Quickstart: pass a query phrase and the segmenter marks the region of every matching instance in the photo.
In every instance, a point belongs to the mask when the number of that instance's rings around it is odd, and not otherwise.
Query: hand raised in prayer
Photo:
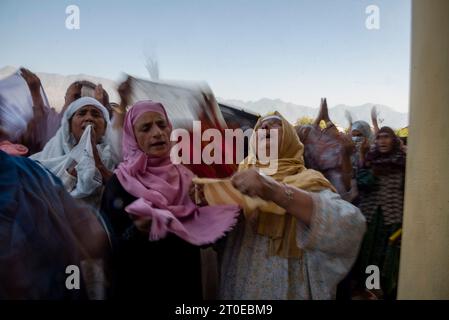
[[[376,107],[377,106],[373,106],[371,110],[371,118],[374,130],[374,134],[377,134],[378,130],[379,132],[378,117],[379,113]]]
[[[102,166],[102,162],[97,148],[97,143],[98,141],[96,132],[94,127],[92,125],[91,130],[91,142],[95,163],[97,167],[101,164]]]
[[[316,120],[318,121],[317,125],[319,125],[319,122],[322,120],[326,122],[330,120],[328,112],[327,102],[326,98],[321,98],[319,113],[319,114]]]
[[[45,107],[44,102],[42,98],[40,90],[41,86],[41,82],[38,76],[27,69],[21,67],[21,75],[26,82],[29,88],[31,94],[33,105],[33,111],[34,117],[28,126],[35,126],[38,121],[44,116],[45,110],[44,112]]]
[[[67,171],[71,176],[76,177],[77,177],[77,171],[75,167],[76,167],[77,163],[78,162],[74,161],[73,162],[69,168],[68,167]]]
[[[131,87],[130,83],[131,79],[129,76],[124,82],[120,84],[118,88],[118,92],[120,96],[121,100],[120,105],[120,109],[121,107],[122,111],[126,111],[126,107],[129,105],[131,96]]]
[[[113,173],[106,168],[103,163],[99,154],[97,147],[97,141],[98,141],[96,132],[94,127],[92,125],[91,132],[91,141],[94,159],[96,168],[97,168],[102,176],[103,180],[103,183],[107,182],[112,175]]]
[[[98,84],[95,88],[94,95],[95,99],[101,103],[103,103],[105,96],[103,88],[101,84]]]
[[[127,80],[120,84],[117,90],[120,96],[120,103],[117,108],[113,108],[114,115],[112,127],[120,131],[123,127],[123,125],[127,108],[131,101],[131,89],[130,82],[131,78],[128,76]]]
[[[232,176],[231,181],[234,187],[242,193],[248,196],[253,197],[259,197],[265,200],[270,200],[270,196],[269,192],[270,188],[275,182],[272,178],[261,175],[256,169],[249,169],[237,173]]]
[[[31,92],[31,93],[36,92],[40,93],[41,82],[38,76],[29,70],[25,68],[21,68],[20,70],[22,76],[26,82]]]
[[[81,82],[77,81],[73,83],[72,83],[67,90],[65,98],[65,106],[67,106],[74,101],[80,98],[81,96],[81,92],[82,86]]]

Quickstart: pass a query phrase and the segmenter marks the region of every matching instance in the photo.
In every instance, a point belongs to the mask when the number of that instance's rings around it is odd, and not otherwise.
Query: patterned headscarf
[[[391,128],[385,126],[380,129],[376,135],[376,142],[374,147],[367,155],[366,160],[374,170],[377,175],[387,174],[393,171],[405,171],[406,153],[401,149],[401,143],[400,139]],[[392,148],[389,153],[384,153],[380,152],[377,143],[378,136],[382,133],[386,133],[392,138],[393,142]]]

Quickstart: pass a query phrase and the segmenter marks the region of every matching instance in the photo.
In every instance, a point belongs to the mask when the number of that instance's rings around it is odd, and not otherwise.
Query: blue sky
[[[45,0],[40,1],[0,0],[0,67],[7,65],[23,65],[37,71],[67,74],[85,73],[118,80],[122,72],[148,78],[145,62],[145,55],[156,56],[159,62],[161,78],[185,80],[206,80],[217,96],[230,99],[255,100],[266,97],[317,107],[322,96],[326,96],[330,105],[343,104],[356,105],[368,102],[385,104],[405,113],[408,107],[410,50],[411,0],[289,0],[193,0],[135,1],[101,0],[79,1]],[[68,30],[65,26],[66,15],[65,10],[68,5],[77,5],[80,10],[80,30]],[[364,10],[370,4],[380,8],[380,30],[368,30],[365,26],[367,15]]]

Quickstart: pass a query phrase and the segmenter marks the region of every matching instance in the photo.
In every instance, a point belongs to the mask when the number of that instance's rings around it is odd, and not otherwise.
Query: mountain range
[[[337,126],[346,127],[349,125],[345,115],[346,111],[350,111],[353,121],[362,120],[366,121],[371,124],[371,110],[374,105],[377,109],[379,126],[389,126],[396,129],[402,128],[408,125],[408,114],[399,112],[388,106],[374,103],[367,103],[357,106],[352,106],[341,104],[331,107],[329,105],[329,115],[331,119]],[[246,101],[217,98],[221,103],[227,104],[248,110],[260,114],[264,114],[276,110],[281,113],[284,117],[292,123],[302,117],[308,117],[315,118],[318,114],[319,103],[314,107],[285,102],[279,99],[275,99],[263,98],[256,101]]]

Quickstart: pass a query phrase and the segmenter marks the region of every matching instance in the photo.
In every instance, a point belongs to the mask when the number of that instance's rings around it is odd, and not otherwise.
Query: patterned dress
[[[343,200],[339,195],[328,190],[317,193],[311,193],[314,204],[314,211],[311,225],[307,227],[300,223],[297,224],[297,245],[305,251],[301,258],[284,258],[277,256],[268,256],[269,239],[255,233],[256,220],[247,221],[242,220],[229,236],[221,253],[221,274],[219,294],[221,299],[335,299],[337,285],[350,270],[357,256],[363,235],[366,228],[365,219],[357,207]]]
[[[356,267],[360,283],[364,284],[365,270],[368,265],[374,265],[378,266],[381,272],[381,287],[385,299],[395,298],[399,271],[400,242],[390,243],[389,239],[394,233],[400,229],[402,225],[403,211],[404,189],[405,169],[399,170],[380,175],[374,175],[371,169],[362,169],[363,177],[358,177],[359,185],[364,192],[360,205],[360,209],[367,219],[368,227],[362,246],[361,253]]]

